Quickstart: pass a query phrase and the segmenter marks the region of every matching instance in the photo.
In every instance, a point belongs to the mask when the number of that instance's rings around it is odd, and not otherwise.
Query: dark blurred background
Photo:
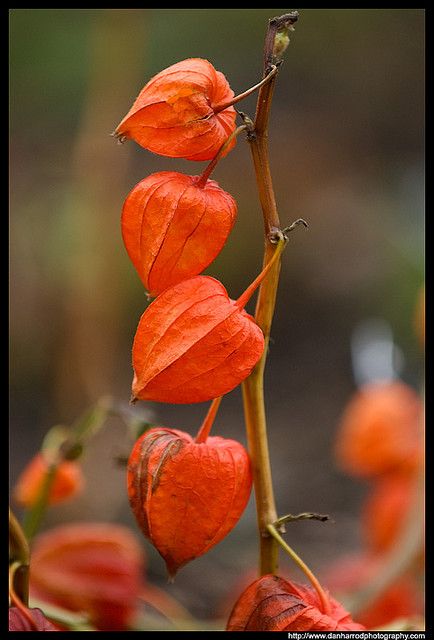
[[[356,387],[350,345],[354,330],[370,318],[385,321],[401,354],[401,378],[418,389],[423,373],[420,349],[413,328],[414,307],[424,276],[424,11],[420,9],[302,9],[277,84],[270,122],[270,150],[275,192],[283,224],[302,216],[309,222],[310,230],[296,229],[285,254],[266,376],[266,393],[272,466],[279,514],[313,510],[332,515],[334,523],[305,522],[291,525],[288,540],[315,570],[360,544],[358,514],[366,487],[340,472],[333,458],[333,444],[341,411]],[[120,232],[120,213],[125,196],[139,180],[158,170],[177,170],[197,175],[206,165],[155,156],[132,142],[119,146],[109,135],[127,112],[140,89],[158,71],[186,57],[205,57],[224,73],[237,94],[260,79],[263,41],[268,19],[288,9],[89,9],[12,9],[10,15],[10,483],[36,451],[47,428],[57,423],[68,424],[101,396],[109,394],[117,401],[128,404],[132,375],[130,353],[137,322],[146,305],[144,290],[124,250]],[[224,283],[233,298],[237,297],[259,271],[262,259],[262,221],[248,146],[241,137],[236,147],[217,168],[213,177],[236,198],[239,208],[238,222],[224,250],[207,271]],[[83,458],[88,490],[74,502],[51,510],[44,526],[75,519],[122,521],[138,532],[126,500],[125,471],[114,462],[115,456],[129,453],[130,443],[120,422],[113,418],[94,440]],[[211,552],[184,568],[169,590],[199,616],[212,616],[240,574],[256,567],[257,543],[253,497],[236,530]],[[207,409],[205,404],[186,406],[142,403],[141,410],[151,421],[195,433]],[[224,399],[213,431],[245,442],[240,389],[235,390]],[[150,580],[165,586],[163,561],[146,541]],[[249,97],[240,108],[253,116],[256,97]],[[283,555],[283,570],[300,577]]]

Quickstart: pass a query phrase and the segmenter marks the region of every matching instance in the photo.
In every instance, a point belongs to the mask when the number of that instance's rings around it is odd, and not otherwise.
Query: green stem
[[[265,346],[262,358],[242,385],[245,421],[249,451],[252,463],[260,544],[260,574],[276,573],[278,566],[278,546],[276,540],[269,533],[268,527],[278,519],[273,489],[268,444],[263,381],[271,326],[273,317],[280,271],[280,259],[276,259],[266,277],[260,285],[255,315],[256,322],[264,333]],[[276,231],[280,231],[280,223],[274,193],[269,162],[268,141],[268,123],[273,93],[277,76],[277,72],[260,89],[258,97],[254,125],[248,136],[254,165],[258,192],[263,214],[265,239],[263,267],[268,266],[280,246],[273,243]],[[270,66],[273,62],[275,38],[279,25],[288,23],[288,15],[270,20],[266,36],[264,50],[264,78],[269,72]]]
[[[30,542],[37,532],[47,509],[50,492],[52,486],[55,478],[58,466],[58,462],[54,462],[49,465],[43,481],[37,501],[26,511],[23,523],[23,528],[28,541]]]
[[[214,115],[241,101],[250,95],[255,91],[271,80],[272,77],[276,74],[278,70],[276,66],[271,66],[270,70],[264,78],[258,83],[247,90],[236,96],[230,100],[213,106]]]
[[[238,127],[231,133],[227,139],[222,145],[214,157],[207,166],[197,181],[196,186],[200,188],[204,188],[211,174],[220,160],[224,154],[227,148],[231,143],[242,131],[247,129],[247,125],[243,124]]]
[[[26,605],[28,604],[29,588],[29,572],[30,554],[28,542],[21,526],[11,510],[9,510],[9,560],[12,564],[17,563],[18,565],[13,572],[13,582],[14,590],[18,598]]]
[[[9,595],[11,606],[13,606],[20,610],[21,614],[26,618],[33,631],[37,631],[37,626],[31,612],[28,607],[21,599],[17,592],[16,587],[18,582],[17,575],[22,566],[18,561],[12,563],[9,567]]]
[[[196,444],[204,443],[207,439],[211,430],[213,424],[221,402],[223,396],[214,399],[211,404],[207,414],[200,428],[195,440]]]
[[[42,600],[32,597],[31,600],[31,607],[43,610],[44,614],[49,620],[59,624],[71,631],[97,631],[97,629],[91,625],[87,613],[75,613],[71,611],[63,609],[57,606]]]
[[[282,235],[280,239],[277,244],[276,251],[275,249],[274,254],[270,260],[263,268],[260,274],[256,278],[236,301],[236,306],[241,309],[245,307],[249,300],[260,284],[264,281],[266,276],[280,256],[287,242],[286,237]]]
[[[323,614],[330,615],[331,611],[331,607],[329,599],[324,591],[315,575],[304,562],[296,553],[284,540],[280,535],[274,525],[268,525],[268,530],[273,537],[288,554],[309,580],[317,593],[321,603]]]

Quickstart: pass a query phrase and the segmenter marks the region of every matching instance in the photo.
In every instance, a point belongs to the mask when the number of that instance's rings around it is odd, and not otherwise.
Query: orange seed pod
[[[412,471],[420,464],[422,453],[422,436],[421,432],[422,402],[414,390],[402,382],[371,383],[361,387],[348,404],[343,414],[337,436],[336,453],[341,466],[351,475],[369,478],[395,470]]]
[[[287,581],[282,578],[270,574],[261,577],[248,587],[240,597],[232,610],[227,626],[226,631],[307,631],[364,630],[363,626],[353,621],[349,613],[334,599],[328,596],[331,609],[329,614],[323,614],[317,592],[312,588]]]
[[[368,546],[373,552],[383,552],[394,544],[407,520],[410,509],[415,497],[417,483],[415,475],[391,474],[377,482],[368,496],[363,506],[362,515],[362,524],[364,536]]]
[[[214,278],[207,276],[196,276],[168,288],[150,304],[140,319],[133,345],[133,361],[134,375],[132,387],[132,401],[139,399],[181,404],[206,401],[228,393],[246,378],[261,357],[264,347],[263,333],[252,317],[243,308],[282,251],[286,241],[281,240],[272,259],[245,292],[235,301],[230,299],[224,286]]]
[[[42,454],[38,453],[28,464],[19,477],[14,490],[14,498],[18,504],[24,507],[31,507],[39,497],[43,483],[49,470],[49,465]],[[77,462],[64,460],[57,467],[54,479],[49,492],[48,501],[50,505],[61,503],[75,496],[82,490],[84,483],[81,467]]]
[[[384,626],[396,620],[409,618],[423,614],[423,595],[421,587],[411,573],[407,572],[397,577],[374,599],[370,601],[358,611],[357,620],[369,630]],[[322,580],[334,593],[344,595],[349,599],[372,582],[381,570],[383,560],[381,556],[367,553],[358,553],[360,554],[347,555],[340,558],[327,568]]]
[[[145,85],[129,111],[115,131],[115,135],[121,139],[131,138],[144,148],[160,155],[199,161],[211,159],[235,128],[236,111],[232,106],[224,107],[235,96],[224,75],[215,69],[211,63],[206,60],[198,58],[191,58],[175,64],[158,73]],[[226,155],[235,144],[235,138],[225,151]]]
[[[211,263],[221,250],[234,224],[237,211],[235,200],[213,180],[207,180],[203,185],[199,176],[193,177],[174,172],[159,172],[149,176],[137,184],[125,200],[122,215],[122,232],[124,243],[130,258],[147,290],[154,296],[160,293],[169,286],[200,273]]]
[[[125,630],[138,608],[138,599],[142,590],[144,562],[144,554],[134,535],[125,527],[110,523],[77,522],[56,527],[41,534],[35,539],[32,551],[32,565],[30,577],[30,589],[31,595],[41,601],[53,604],[73,612],[86,612],[92,624],[100,630]]]
[[[169,575],[174,576],[180,567],[206,552],[222,540],[233,528],[243,513],[250,495],[252,483],[249,457],[242,445],[236,441],[219,437],[209,437],[203,442],[195,442],[189,434],[175,429],[157,427],[149,430],[138,439],[129,458],[127,477],[130,504],[140,528],[165,560]]]

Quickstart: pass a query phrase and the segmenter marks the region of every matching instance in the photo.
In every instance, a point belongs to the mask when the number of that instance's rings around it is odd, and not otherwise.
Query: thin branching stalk
[[[280,256],[260,286],[255,315],[255,320],[264,333],[265,345],[263,356],[243,385],[243,401],[248,445],[252,464],[260,542],[260,574],[276,573],[278,565],[278,544],[267,528],[278,519],[273,489],[267,434],[263,380],[280,271]],[[275,73],[268,82],[261,87],[258,96],[255,120],[248,136],[255,170],[258,192],[264,219],[264,252],[263,267],[270,262],[278,248],[274,241],[274,234],[280,230],[280,223],[271,176],[268,147],[268,122],[277,73]],[[264,55],[264,78],[268,75],[273,64],[280,64],[284,48],[276,50],[277,34],[286,34],[298,17],[297,11],[270,20],[265,40]]]

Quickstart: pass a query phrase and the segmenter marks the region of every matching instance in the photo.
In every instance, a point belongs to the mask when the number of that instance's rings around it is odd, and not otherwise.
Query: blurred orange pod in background
[[[202,184],[200,176],[188,176],[180,173],[164,171],[152,174],[137,184],[126,198],[122,214],[122,235],[127,252],[143,283],[152,296],[159,294],[166,288],[203,271],[215,258],[223,247],[236,219],[237,208],[235,200],[213,180],[207,180]]]
[[[13,491],[13,496],[15,500],[19,505],[27,508],[33,506],[41,494],[42,487],[50,468],[49,464],[40,452],[29,462],[19,477]],[[53,480],[48,495],[48,504],[53,505],[66,501],[80,493],[84,485],[84,480],[81,467],[76,461],[70,461],[66,460],[60,462],[55,471]]]
[[[350,400],[343,413],[337,434],[336,445],[336,455],[339,465],[350,475],[367,478],[373,478],[394,470],[409,471],[416,470],[423,458],[423,403],[414,390],[402,381],[368,383],[359,389]]]
[[[368,548],[374,552],[383,552],[393,545],[399,536],[402,528],[407,521],[409,512],[419,489],[416,475],[391,474],[379,480],[373,488],[363,504],[361,517],[363,533]]]
[[[190,58],[177,63],[161,71],[150,80],[141,91],[130,110],[115,130],[115,134],[119,139],[131,138],[143,147],[154,153],[170,157],[201,161],[211,159],[234,130],[236,113],[232,106],[225,108],[225,104],[230,102],[234,95],[224,75],[215,69],[211,63],[206,60],[198,58]],[[225,156],[236,143],[235,138],[225,151]]]
[[[407,572],[394,579],[392,583],[386,586],[381,593],[359,610],[356,619],[368,629],[372,630],[399,619],[423,615],[423,600],[421,587],[411,573]],[[371,582],[382,568],[382,557],[368,553],[358,553],[341,557],[331,565],[323,572],[321,580],[323,584],[339,597],[351,598],[353,593],[356,593]]]
[[[92,624],[100,630],[123,630],[128,626],[137,610],[138,600],[143,584],[143,574],[145,562],[144,553],[134,535],[125,527],[109,523],[91,523],[83,522],[58,526],[41,534],[33,542],[31,561],[30,595],[39,601],[53,604],[70,611],[87,613]]]

